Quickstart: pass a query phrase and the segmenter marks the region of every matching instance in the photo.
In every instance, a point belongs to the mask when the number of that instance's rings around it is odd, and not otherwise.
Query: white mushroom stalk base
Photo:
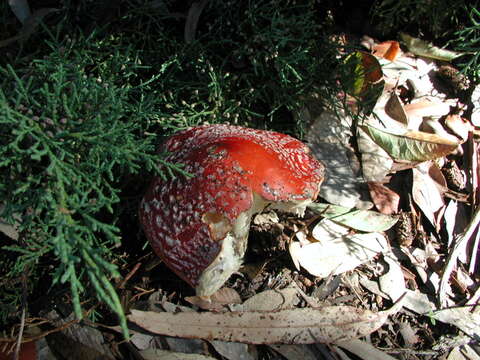
[[[265,200],[260,196],[254,193],[253,200],[253,206],[248,210],[239,215],[232,227],[223,240],[221,251],[215,259],[203,272],[199,280],[199,284],[196,288],[196,294],[199,296],[210,296],[222,287],[222,286],[229,277],[240,269],[247,246],[251,220],[254,214],[262,212],[267,207],[291,213],[299,216],[303,216],[307,205],[313,200],[304,200],[296,202],[281,202],[273,203]],[[214,224],[209,221],[209,226],[212,232],[218,231],[222,233],[227,225],[222,220]],[[212,234],[213,239],[216,234]]]

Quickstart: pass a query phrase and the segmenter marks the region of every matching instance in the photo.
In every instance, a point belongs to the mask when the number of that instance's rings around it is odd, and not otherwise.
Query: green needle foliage
[[[15,318],[22,299],[18,290],[19,279],[28,277],[28,294],[69,285],[73,307],[78,317],[82,316],[82,301],[95,297],[119,315],[122,328],[126,331],[125,316],[112,280],[119,277],[120,255],[116,249],[127,240],[118,223],[118,216],[127,206],[121,194],[134,174],[156,174],[166,177],[182,172],[181,164],[165,164],[163,155],[155,152],[160,137],[196,124],[222,122],[274,129],[299,135],[304,125],[294,115],[313,95],[321,102],[330,102],[339,91],[333,71],[339,62],[337,45],[328,39],[315,1],[291,1],[269,0],[229,2],[211,0],[203,12],[193,43],[184,42],[185,18],[178,17],[174,2],[123,2],[110,12],[117,14],[100,30],[82,29],[72,25],[78,19],[90,19],[96,24],[96,8],[88,2],[59,11],[18,47],[9,47],[8,56],[0,61],[0,219],[11,224],[18,223],[19,239],[15,240],[0,234],[0,324]]]
[[[455,37],[452,42],[456,50],[467,54],[460,59],[460,66],[467,75],[477,83],[480,79],[480,11],[475,8],[471,8],[468,12],[469,22],[461,29],[454,33]]]
[[[81,318],[81,296],[85,291],[85,283],[88,279],[97,296],[119,315],[125,328],[125,318],[118,298],[110,279],[120,276],[116,266],[112,264],[112,248],[120,243],[119,230],[115,225],[113,216],[107,216],[105,220],[99,219],[98,214],[107,213],[113,214],[114,206],[120,201],[119,194],[124,176],[142,171],[147,172],[157,168],[162,161],[155,153],[154,137],[145,135],[148,114],[141,110],[150,104],[140,104],[138,98],[142,97],[142,85],[136,86],[130,81],[141,68],[130,55],[128,49],[112,53],[100,62],[98,58],[93,59],[89,50],[98,46],[93,38],[81,38],[77,41],[50,43],[51,53],[43,59],[37,59],[25,70],[16,71],[9,65],[0,68],[1,83],[0,104],[0,200],[5,205],[0,217],[13,223],[15,219],[20,222],[18,243],[3,247],[3,251],[16,252],[16,260],[12,267],[4,270],[4,277],[14,279],[24,273],[34,273],[44,257],[55,257],[57,265],[52,277],[52,284],[69,284],[75,313]],[[19,303],[18,297],[0,298],[0,309],[12,309]],[[167,170],[180,170],[174,164],[164,164]],[[7,293],[6,289],[0,289],[0,293]]]

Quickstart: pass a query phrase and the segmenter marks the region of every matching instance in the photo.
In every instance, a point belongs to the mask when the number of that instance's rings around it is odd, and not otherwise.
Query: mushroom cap
[[[166,181],[159,177],[154,178],[142,201],[140,208],[140,219],[147,237],[157,255],[178,275],[196,289],[198,295],[208,295],[218,289],[231,274],[239,268],[245,250],[251,216],[269,204],[287,211],[302,213],[306,203],[315,200],[324,177],[324,166],[311,155],[307,146],[298,140],[284,134],[235,126],[218,124],[194,127],[174,135],[165,142],[163,149],[169,153],[165,161],[184,164],[184,168],[192,177],[180,175]]]

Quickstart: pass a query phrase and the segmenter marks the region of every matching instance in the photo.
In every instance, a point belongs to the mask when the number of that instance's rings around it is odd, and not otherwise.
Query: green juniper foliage
[[[443,37],[451,35],[453,30],[461,23],[465,6],[470,5],[476,1],[469,0],[377,0],[372,10],[373,23],[381,30],[386,33],[390,33],[394,36],[402,31],[407,32],[415,32],[419,34],[427,34],[435,38]]]
[[[476,8],[473,7],[468,10],[469,22],[461,29],[455,32],[452,42],[455,49],[460,52],[464,52],[468,54],[460,58],[460,66],[463,72],[476,82],[480,81],[480,11]]]
[[[26,271],[34,273],[43,256],[54,256],[59,261],[53,277],[53,283],[66,283],[70,286],[75,312],[80,316],[80,297],[85,288],[84,282],[88,280],[95,290],[97,296],[119,314],[123,313],[116,293],[111,283],[111,278],[118,276],[117,267],[110,262],[112,258],[111,248],[120,242],[119,231],[113,222],[99,220],[96,215],[103,211],[113,212],[113,208],[119,201],[119,186],[124,175],[153,169],[163,160],[154,154],[154,137],[144,135],[145,114],[141,109],[149,104],[141,104],[137,99],[142,97],[142,85],[129,85],[129,79],[141,68],[125,47],[121,53],[113,51],[106,59],[91,58],[98,44],[92,39],[85,38],[80,41],[51,44],[51,52],[48,57],[34,61],[27,70],[16,71],[9,65],[0,68],[0,74],[3,80],[0,92],[0,199],[5,206],[1,217],[12,222],[15,215],[20,218],[20,243],[2,247],[4,251],[15,251],[18,257],[11,268],[5,269],[4,277],[14,279]],[[9,309],[18,304],[18,297],[10,296],[0,299],[1,309]],[[165,164],[168,171],[177,167],[171,164]]]
[[[217,0],[209,2],[202,15],[194,42],[185,44],[183,31],[185,19],[176,15],[175,2],[163,2],[161,7],[149,2],[123,2],[113,11],[116,15],[98,31],[80,29],[72,25],[77,19],[94,19],[94,12],[77,14],[69,7],[56,14],[21,46],[9,48],[9,57],[0,62],[0,200],[0,219],[12,223],[19,222],[19,240],[8,239],[1,233],[0,270],[0,324],[17,315],[22,292],[13,290],[22,274],[28,274],[28,290],[33,294],[40,285],[47,290],[62,284],[68,284],[76,315],[81,316],[81,301],[95,296],[117,313],[125,330],[125,318],[112,280],[119,275],[117,245],[126,240],[117,223],[118,214],[125,205],[122,193],[126,178],[137,173],[157,173],[163,176],[174,176],[182,171],[180,164],[166,164],[155,150],[159,137],[201,123],[227,122],[300,134],[303,124],[291,114],[299,110],[313,93],[320,101],[329,102],[338,92],[333,70],[337,63],[337,46],[328,40],[315,9],[315,1],[254,1],[226,2]],[[81,11],[89,11],[90,7],[82,1]]]

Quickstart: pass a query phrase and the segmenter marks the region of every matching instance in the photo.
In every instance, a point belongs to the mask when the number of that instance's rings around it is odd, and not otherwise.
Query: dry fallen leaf
[[[388,247],[386,239],[382,234],[378,233],[354,234],[348,235],[349,230],[345,227],[334,223],[324,218],[315,228],[312,234],[319,241],[302,246],[297,242],[292,242],[290,254],[296,262],[307,271],[313,275],[324,278],[332,274],[336,275],[351,270],[375,257],[378,253],[386,251]]]
[[[18,240],[19,237],[19,233],[18,229],[20,225],[21,218],[19,214],[14,214],[14,218],[15,222],[13,225],[6,222],[0,216],[0,232],[4,233],[7,236],[14,240]],[[0,214],[4,213],[5,208],[4,204],[0,203]]]
[[[471,96],[473,107],[471,117],[471,121],[474,126],[480,126],[480,85],[477,85],[474,89]]]
[[[240,304],[241,300],[240,296],[234,289],[228,288],[221,288],[216,292],[212,295],[208,297],[204,296],[193,296],[185,297],[185,300],[192,304],[197,306],[202,309],[209,310],[214,310],[219,311],[223,309],[224,305],[235,304]]]
[[[235,342],[231,342],[215,340],[210,341],[210,343],[221,356],[226,359],[231,360],[253,360],[257,359],[257,357],[252,350],[252,345]]]
[[[430,300],[427,294],[407,289],[405,295],[402,299],[402,305],[406,308],[418,314],[427,316],[432,319],[440,321],[457,327],[467,334],[474,336],[480,332],[480,313],[478,309],[471,311],[473,309],[470,306],[464,307],[449,308],[441,310],[437,310],[436,305],[432,302]],[[376,282],[368,279],[364,276],[360,276],[360,284],[377,295],[387,298],[389,296],[381,292]]]
[[[359,184],[363,182],[351,161],[356,157],[349,145],[352,134],[350,129],[352,120],[343,114],[337,115],[331,111],[324,111],[321,115],[316,118],[307,135],[310,148],[315,157],[321,161],[325,166],[326,173],[325,180],[320,189],[320,195],[330,203],[350,207],[355,207],[361,196],[359,189]]]
[[[450,104],[446,102],[433,97],[422,97],[414,100],[410,103],[403,106],[405,112],[408,117],[435,117],[437,118],[446,115],[450,112]]]
[[[399,306],[395,306],[389,310],[376,313],[350,306],[330,306],[317,309],[306,308],[268,312],[260,312],[198,313],[194,312],[168,313],[159,313],[147,311],[133,310],[127,317],[129,321],[151,333],[188,338],[201,338],[209,340],[219,340],[258,344],[286,343],[290,344],[327,343],[352,339],[365,336],[375,331],[384,324],[390,314],[399,310]]]
[[[236,308],[236,310],[247,311],[270,311],[293,308],[294,306],[298,304],[299,300],[298,295],[297,297],[298,291],[293,287],[288,287],[278,290],[267,290],[257,294],[246,300],[240,307]]]
[[[480,356],[479,355],[472,346],[471,346],[467,344],[460,346],[456,346],[450,353],[446,359],[447,360],[480,360]]]
[[[408,116],[402,103],[398,95],[393,91],[391,95],[384,107],[385,113],[393,119],[402,123],[408,126],[409,121],[408,120]]]
[[[361,127],[368,135],[392,157],[397,160],[418,161],[423,161],[435,159],[449,154],[456,150],[461,143],[444,138],[437,135],[418,131],[404,130],[402,131],[381,129],[367,125]]]
[[[399,33],[402,40],[406,45],[410,51],[416,55],[438,60],[449,61],[454,59],[463,55],[464,54],[444,49],[438,48],[432,44],[404,33]]]
[[[368,182],[369,189],[372,200],[379,212],[383,214],[390,215],[398,213],[400,198],[398,194],[384,185],[378,182]]]
[[[381,181],[390,173],[394,161],[388,154],[388,153],[377,144],[372,139],[365,131],[360,128],[357,128],[357,142],[359,150],[361,154],[361,161],[363,176],[366,181]]]
[[[312,203],[307,207],[322,216],[324,218],[329,219],[341,225],[357,230],[368,232],[379,232],[389,230],[397,221],[397,217],[383,214],[375,211],[367,210],[362,210],[352,209],[341,206],[322,203]]]
[[[418,165],[417,167],[412,169],[413,173],[412,198],[416,204],[434,227],[439,231],[440,221],[437,215],[440,209],[444,207],[443,195],[437,183],[431,175],[434,171],[430,171],[430,167],[436,167],[435,163],[425,162]]]
[[[405,321],[400,321],[399,324],[399,331],[403,339],[406,346],[407,347],[411,347],[420,342],[420,338],[416,335],[416,331],[414,330],[410,324]]]
[[[282,355],[285,359],[290,360],[316,360],[318,359],[313,350],[307,345],[296,345],[280,344],[278,345],[269,345],[269,347]]]
[[[401,52],[399,44],[397,41],[386,41],[381,43],[373,45],[373,55],[384,58],[391,61],[396,61],[397,57],[401,55]]]
[[[396,301],[404,294],[406,289],[404,276],[399,263],[394,254],[390,252],[383,257],[389,268],[387,273],[379,277],[379,286],[381,291],[389,296],[392,301]]]
[[[469,131],[473,131],[474,127],[468,121],[457,114],[451,114],[446,117],[445,122],[446,126],[462,139],[464,141],[468,140]]]
[[[337,345],[343,348],[356,355],[361,359],[366,360],[396,360],[394,358],[384,352],[383,352],[367,342],[356,339],[354,340],[346,341],[337,343]]]

